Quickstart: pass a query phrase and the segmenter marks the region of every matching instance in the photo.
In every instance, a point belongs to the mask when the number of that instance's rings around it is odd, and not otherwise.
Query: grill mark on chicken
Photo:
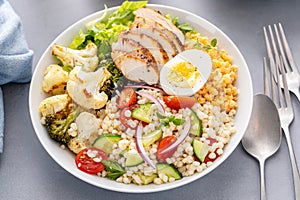
[[[116,50],[115,50],[114,54],[118,54],[118,59],[114,60],[115,64],[116,64],[127,79],[138,82],[145,82],[148,84],[157,84],[159,79],[159,72],[156,66],[157,65],[153,66],[153,60],[148,58],[144,55],[145,49],[140,49],[139,51],[133,52],[124,52]]]
[[[150,26],[155,27],[161,31],[165,36],[171,39],[176,47],[177,51],[180,52],[184,49],[184,46],[179,39],[176,34],[169,30],[164,27],[164,26],[157,22],[151,19],[137,16],[136,15],[134,23],[139,23],[146,24]]]
[[[116,51],[120,51],[124,53],[122,54],[128,54],[135,55],[146,61],[154,67],[157,68],[157,63],[155,59],[149,50],[149,49],[144,47],[139,43],[131,39],[120,37],[122,38],[119,38],[118,42],[113,44],[112,49],[113,47],[113,51],[112,52]],[[121,59],[115,56],[112,56],[113,60],[119,59]],[[123,55],[119,55],[117,56],[121,56]]]
[[[160,70],[164,64],[169,60],[169,57],[167,53],[162,47],[160,43],[158,43],[158,41],[151,37],[145,34],[139,33],[133,30],[128,31],[124,32],[118,37],[121,38],[126,38],[134,41],[144,48],[147,48],[153,56],[156,62]]]
[[[179,53],[173,41],[169,38],[160,30],[155,27],[144,24],[137,22],[136,22],[131,26],[130,30],[135,31],[135,32],[147,35],[150,37],[151,37],[157,41],[167,53],[169,58],[171,58],[175,56]]]
[[[155,58],[153,56],[149,50],[138,43],[130,39],[126,38],[122,38],[120,37],[117,43],[113,44],[112,58],[114,62],[117,67],[127,79],[134,81],[141,82],[145,82],[148,84],[157,84],[159,79],[159,72]]]
[[[148,8],[141,8],[137,10],[134,13],[136,17],[142,17],[147,19],[151,19],[156,22],[162,25],[164,28],[169,30],[175,34],[179,39],[182,45],[183,43],[184,45],[184,36],[183,34],[172,22],[159,12],[155,10]]]

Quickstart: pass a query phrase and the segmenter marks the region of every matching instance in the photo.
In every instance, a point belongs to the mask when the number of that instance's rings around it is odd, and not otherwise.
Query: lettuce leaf
[[[169,14],[166,15],[166,16],[171,22],[172,20],[172,23],[180,29],[184,34],[188,32],[195,32],[194,28],[189,24],[188,23],[184,23],[180,24],[178,21],[178,17],[174,17],[174,18]]]
[[[94,42],[98,47],[101,43],[105,43],[105,46],[110,45],[118,39],[118,34],[122,31],[128,30],[130,26],[134,20],[134,11],[138,9],[146,6],[147,1],[124,1],[118,10],[114,12],[107,16],[107,8],[105,5],[105,12],[103,16],[86,24],[87,33],[85,33],[81,30],[71,43],[69,47],[73,49],[80,49],[84,48],[89,41]],[[108,52],[102,52],[106,54]],[[101,48],[100,51],[101,54]]]
[[[134,11],[138,9],[146,6],[147,2],[147,1],[126,1],[120,6],[119,11],[120,12],[122,12],[128,10]]]

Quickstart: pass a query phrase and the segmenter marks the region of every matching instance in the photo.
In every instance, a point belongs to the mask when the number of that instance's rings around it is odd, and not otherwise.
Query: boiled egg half
[[[212,68],[212,62],[210,56],[205,52],[201,50],[193,49],[189,49],[191,50],[186,50],[180,53],[166,63],[162,68],[160,72],[160,84],[162,88],[166,93],[170,95],[183,96],[192,96],[202,88],[208,79],[210,75]]]

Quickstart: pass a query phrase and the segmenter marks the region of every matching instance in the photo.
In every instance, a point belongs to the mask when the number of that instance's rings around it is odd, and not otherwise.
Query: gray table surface
[[[259,199],[260,190],[259,177],[259,167],[257,162],[245,152],[240,144],[228,159],[215,170],[204,177],[187,185],[167,191],[148,194],[127,194],[110,191],[95,187],[78,179],[67,172],[56,163],[46,152],[38,140],[31,124],[28,107],[28,96],[29,84],[8,84],[3,87],[5,107],[5,143],[4,152],[0,157],[0,200],[29,199],[61,199],[65,200],[71,199],[166,199],[178,200],[185,199],[251,199]],[[294,0],[175,0],[154,0],[149,3],[155,3],[169,5],[187,10],[197,14],[213,23],[226,33],[237,45],[248,63],[253,81],[254,93],[263,92],[262,69],[262,57],[266,55],[262,26],[278,22],[283,22],[296,62],[300,64],[300,44],[299,40],[300,24],[300,0]],[[123,1],[85,0],[10,0],[11,4],[22,19],[27,40],[30,48],[35,52],[34,61],[34,67],[43,52],[52,40],[60,33],[70,25],[85,16],[99,10],[103,9],[105,4],[109,7],[118,5]],[[266,184],[268,199],[289,200],[294,199],[292,177],[286,142],[284,138],[278,153],[266,161]],[[293,95],[292,99],[295,111],[295,119],[291,127],[291,134],[297,160],[300,164],[300,135],[299,131],[300,121],[300,106]]]

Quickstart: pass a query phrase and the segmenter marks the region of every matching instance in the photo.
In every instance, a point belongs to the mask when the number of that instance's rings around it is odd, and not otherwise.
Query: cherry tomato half
[[[96,174],[99,172],[103,171],[105,168],[104,164],[100,161],[105,160],[109,159],[108,158],[107,154],[103,151],[102,150],[97,148],[92,147],[90,148],[86,148],[80,151],[76,156],[75,161],[77,168],[86,173],[91,174]]]
[[[207,154],[204,160],[204,163],[211,162],[215,161],[219,156],[217,153],[218,147],[214,152],[216,155],[216,157],[212,159],[213,158],[209,158],[210,151],[208,154]]]
[[[156,155],[158,160],[165,162],[166,160],[166,158],[168,158],[172,156],[176,150],[176,149],[168,151],[169,152],[161,153],[161,152],[172,144],[177,140],[176,136],[167,136],[165,137],[159,142],[157,150],[157,154]]]
[[[164,96],[163,99],[166,105],[170,108],[176,110],[178,110],[182,108],[191,108],[196,102],[196,98],[192,97],[174,96]]]
[[[128,116],[127,116],[128,114],[126,113],[130,112],[131,113],[135,107],[136,106],[129,106],[131,107],[126,107],[121,110],[120,115],[120,121],[126,128],[135,129],[136,129],[137,125],[137,123],[134,127],[133,124],[130,123],[130,121],[134,121],[135,119],[130,116],[132,115]]]
[[[214,152],[216,155],[217,156],[213,159],[209,158],[209,155],[211,152],[208,153],[205,158],[203,162],[205,163],[210,162],[212,162],[216,160],[219,156],[217,153],[218,147]],[[211,146],[215,143],[218,142],[217,139],[216,139],[209,137],[205,139],[207,140],[211,143],[208,144]],[[195,156],[194,155],[194,159],[200,162],[202,162]]]
[[[135,90],[133,88],[127,87],[129,88],[124,88],[121,92],[120,96],[117,99],[117,107],[119,108],[123,108],[131,106],[135,104],[136,104],[137,100],[137,96]]]
[[[210,143],[209,144],[211,147],[214,143],[218,142],[218,140],[214,138],[209,137],[205,140],[209,140]]]

